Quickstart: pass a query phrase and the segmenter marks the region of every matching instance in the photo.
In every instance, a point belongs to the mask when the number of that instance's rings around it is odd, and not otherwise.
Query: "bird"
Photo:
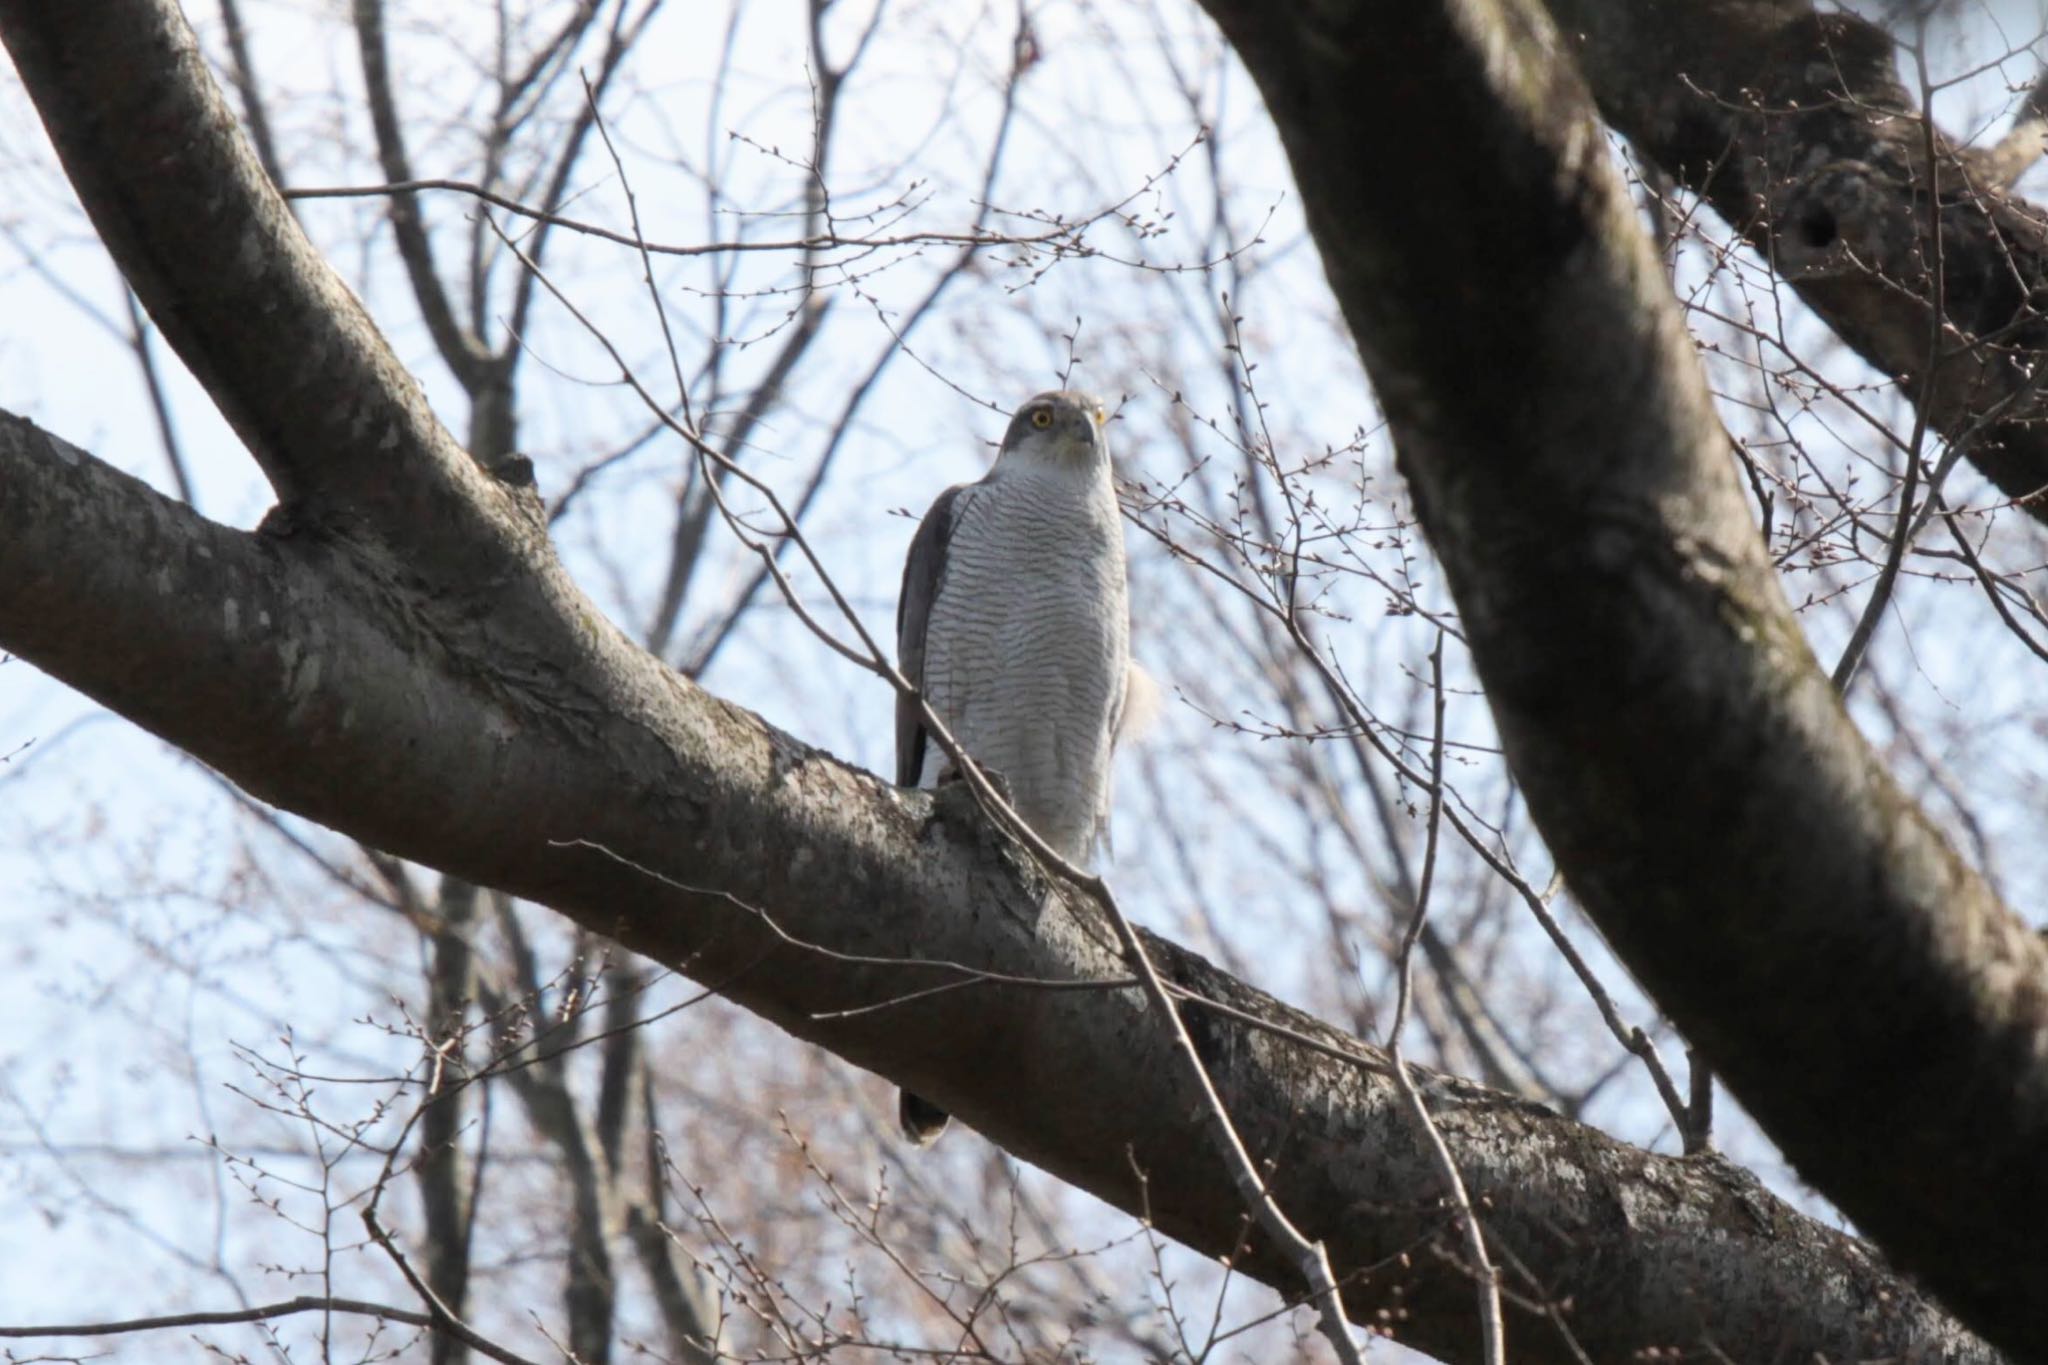
[[[1107,841],[1112,757],[1130,716],[1133,678],[1144,679],[1132,666],[1124,540],[1107,439],[1108,409],[1097,397],[1070,389],[1040,393],[1015,410],[989,472],[978,481],[951,486],[938,495],[911,540],[896,614],[899,670],[979,767],[993,777],[1015,811],[1055,853],[1084,868]],[[932,788],[959,776],[924,724],[916,698],[900,693],[896,702],[897,785]],[[905,1090],[898,1105],[904,1136],[921,1147],[935,1141],[949,1121],[943,1109]]]

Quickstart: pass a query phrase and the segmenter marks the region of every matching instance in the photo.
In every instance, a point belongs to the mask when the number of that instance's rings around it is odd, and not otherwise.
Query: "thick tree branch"
[[[479,338],[465,329],[457,317],[439,271],[417,197],[409,192],[391,196],[389,217],[402,262],[423,319],[441,357],[464,388],[473,392],[487,382],[491,368],[499,363]],[[413,179],[391,75],[382,0],[354,0],[353,12],[366,95],[381,168],[388,183],[403,183]]]
[[[563,630],[523,650],[435,629],[431,597],[391,583],[374,560],[313,536],[229,532],[17,418],[0,418],[0,644],[130,716],[270,800],[375,846],[547,904],[697,978],[797,1035],[930,1095],[1003,1146],[1215,1256],[1235,1252],[1244,1210],[1208,1143],[1189,1140],[1169,1056],[1104,928],[1088,906],[1042,908],[1048,887],[970,804],[890,789],[696,688],[629,643],[587,607],[566,602]],[[1980,1362],[1994,1358],[1850,1239],[1789,1212],[1736,1169],[1646,1154],[1522,1101],[1445,1077],[1424,1077],[1431,1109],[1495,1244],[1535,1271],[1510,1292],[1556,1303],[1579,1343],[1597,1357],[1712,1341],[1742,1360],[1925,1354]],[[1399,1310],[1401,1338],[1452,1360],[1470,1356],[1472,1294],[1458,1260],[1429,1252],[1455,1236],[1438,1177],[1376,1051],[1283,1006],[1156,937],[1146,948],[1172,986],[1218,1004],[1182,1007],[1208,1070],[1253,1155],[1274,1161],[1273,1194],[1329,1251],[1350,1303]],[[1518,1361],[1574,1358],[1548,1321],[1522,1313],[1509,1324]],[[1279,1286],[1293,1283],[1287,1266],[1259,1242],[1235,1264]]]
[[[125,0],[82,6],[0,0],[0,33],[85,209],[153,320],[258,459],[288,513],[395,544],[414,563],[458,584],[462,568],[438,558],[458,545],[470,571],[489,576],[508,548],[490,538],[511,528],[486,494],[489,484],[437,422],[417,384],[392,354],[361,305],[305,238],[242,135],[180,11],[170,0]]]
[[[440,1302],[458,1317],[466,1311],[471,1280],[472,1242],[475,1225],[473,1168],[462,1146],[474,1096],[467,1084],[467,1036],[476,975],[470,938],[476,915],[477,887],[456,878],[443,876],[431,915],[422,915],[422,926],[431,926],[431,953],[427,974],[426,1043],[437,1051],[436,1092],[425,1100],[419,1122],[419,1155],[413,1163],[426,1233],[425,1280]],[[431,1348],[434,1365],[451,1365],[467,1360],[468,1345],[454,1334],[437,1334]]]
[[[1757,249],[1808,306],[1881,373],[1903,378],[1903,391],[1981,472],[2038,519],[2047,519],[2048,403],[2037,358],[2048,337],[2040,303],[2048,297],[2048,216],[2008,192],[2020,144],[2031,142],[2030,162],[2041,153],[2039,91],[2024,103],[2011,145],[1984,152],[1963,149],[1923,123],[1918,103],[1898,81],[1892,38],[1866,19],[1773,0],[1692,0],[1649,6],[1630,0],[1548,0],[1606,117],[1668,175],[1702,196]],[[1930,181],[1924,144],[1932,140],[1939,173]],[[1944,315],[1936,329],[1929,301],[1940,296]],[[1930,182],[1939,186],[1939,207],[1929,214]],[[1930,358],[1929,335],[1941,336],[1940,351]]]
[[[1605,134],[1548,18],[1529,3],[1307,13],[1241,0],[1206,0],[1260,85],[1285,143],[1326,268],[1379,390],[1420,515],[1442,560],[1509,757],[1537,821],[1577,894],[1623,958],[1810,1180],[1979,1327],[2027,1359],[2048,1343],[2048,1162],[2048,951],[1950,850],[1854,730],[1801,637],[1746,509],[1689,338],[1606,153]],[[1427,123],[1429,140],[1389,135]]]

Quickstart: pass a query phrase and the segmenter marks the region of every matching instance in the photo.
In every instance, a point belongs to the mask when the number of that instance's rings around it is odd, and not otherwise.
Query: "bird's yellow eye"
[[[1042,408],[1032,412],[1030,419],[1031,423],[1035,428],[1042,429],[1049,428],[1053,423],[1053,416],[1050,410]]]
[[[1108,411],[1104,408],[1099,406],[1094,409],[1094,418],[1095,422],[1098,426],[1102,426],[1106,425],[1108,418]]]

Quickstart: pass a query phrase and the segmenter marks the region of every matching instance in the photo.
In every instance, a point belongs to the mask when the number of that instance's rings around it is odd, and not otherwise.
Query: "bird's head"
[[[1109,411],[1103,402],[1092,395],[1069,389],[1038,394],[1020,407],[1013,416],[998,452],[998,462],[1028,463],[1082,471],[1108,466],[1109,458],[1106,434]]]

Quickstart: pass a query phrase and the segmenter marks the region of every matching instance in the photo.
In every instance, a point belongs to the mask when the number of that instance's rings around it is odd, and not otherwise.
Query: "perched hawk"
[[[1124,543],[1104,428],[1108,414],[1100,401],[1079,392],[1041,393],[1016,411],[987,476],[941,492],[918,528],[908,553],[897,614],[899,667],[980,767],[998,776],[1013,808],[1049,846],[1076,864],[1086,864],[1107,832],[1112,754],[1124,719],[1131,676]],[[944,753],[925,731],[914,703],[898,697],[896,717],[898,784],[934,787],[955,775]],[[936,1139],[948,1120],[944,1111],[905,1091],[898,1110],[906,1136],[921,1145]]]

